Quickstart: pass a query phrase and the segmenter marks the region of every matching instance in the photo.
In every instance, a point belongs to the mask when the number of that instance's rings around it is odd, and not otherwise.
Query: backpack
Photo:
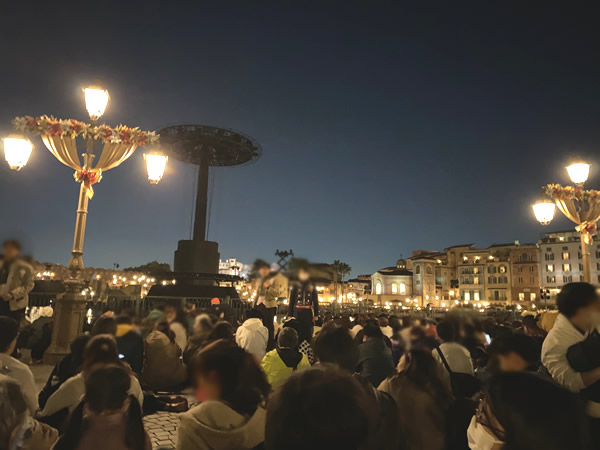
[[[478,379],[471,375],[463,373],[453,372],[450,367],[443,353],[438,346],[436,349],[444,365],[450,376],[451,389],[453,394],[456,399],[465,398],[470,398],[481,390],[481,383]]]

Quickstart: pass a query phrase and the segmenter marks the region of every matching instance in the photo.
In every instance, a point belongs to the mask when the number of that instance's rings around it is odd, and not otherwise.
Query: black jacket
[[[123,360],[129,364],[134,372],[139,375],[142,371],[144,359],[144,340],[140,334],[132,330],[119,337],[116,338],[119,353],[123,355]]]
[[[315,286],[311,282],[304,283],[300,282],[293,287],[290,296],[288,312],[289,317],[294,315],[296,306],[310,307],[315,316],[319,316],[319,311],[318,294]]]

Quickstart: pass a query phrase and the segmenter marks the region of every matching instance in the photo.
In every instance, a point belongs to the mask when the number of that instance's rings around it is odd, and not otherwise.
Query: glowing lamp
[[[96,86],[91,86],[84,89],[84,95],[86,108],[91,119],[96,120],[100,118],[104,114],[109,98],[108,91],[100,87]]]
[[[532,206],[536,218],[540,223],[542,225],[548,225],[552,220],[554,216],[555,210],[555,204],[552,200],[548,199],[541,199]]]
[[[168,158],[167,156],[159,153],[145,153],[144,156],[146,163],[148,179],[151,184],[158,184],[161,180],[163,176],[166,166]]]
[[[576,184],[582,184],[586,182],[589,176],[590,164],[583,162],[576,162],[566,167],[569,176],[572,182]]]
[[[5,158],[11,170],[20,171],[27,163],[33,148],[32,144],[26,137],[19,135],[12,135],[3,139]]]

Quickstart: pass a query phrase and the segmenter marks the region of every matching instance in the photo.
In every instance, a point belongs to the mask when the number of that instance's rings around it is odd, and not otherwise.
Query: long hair
[[[126,424],[124,445],[131,450],[145,450],[146,442],[146,436],[142,419],[142,412],[138,400],[133,396],[128,394],[131,382],[130,374],[120,365],[109,364],[96,366],[91,369],[85,379],[86,391],[85,397],[71,414],[64,433],[55,446],[55,450],[71,450],[75,449],[89,428],[92,417],[84,417],[84,410],[89,410],[92,415],[106,413],[118,413],[128,400],[129,405],[125,414]]]
[[[166,335],[172,343],[175,342],[175,334],[171,329],[169,323],[165,320],[156,323],[155,327],[155,331],[158,331]]]
[[[205,376],[211,373],[216,373],[221,387],[221,401],[226,403],[237,412],[244,415],[252,415],[260,405],[264,404],[271,390],[270,386],[264,373],[252,355],[232,342],[222,339],[208,345],[195,354],[192,364],[192,373],[197,376],[201,375]]]
[[[422,390],[430,394],[439,404],[445,408],[449,406],[453,400],[451,390],[443,376],[439,365],[428,351],[419,349],[415,349],[405,355],[408,360],[408,364],[406,370],[396,376],[404,377],[417,387]]]

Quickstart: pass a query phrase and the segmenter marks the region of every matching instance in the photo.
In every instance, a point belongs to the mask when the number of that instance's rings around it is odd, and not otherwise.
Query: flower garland
[[[549,184],[543,188],[546,194],[556,200],[566,200],[589,201],[594,201],[600,198],[600,191],[596,190],[585,190],[580,187],[566,186],[562,186],[558,184]]]
[[[143,146],[155,143],[159,141],[159,135],[152,131],[142,131],[138,127],[132,128],[122,125],[113,128],[105,124],[96,126],[83,122],[71,119],[58,119],[52,116],[48,116],[44,115],[39,117],[26,116],[22,117],[17,117],[13,120],[13,124],[16,130],[23,133],[45,134],[58,137],[68,136],[73,138],[80,137],[86,138],[88,137],[107,143],[120,144],[118,143],[131,144],[138,146]]]
[[[93,190],[92,185],[101,181],[102,177],[102,172],[99,170],[95,171],[89,170],[79,170],[81,171],[76,171],[73,175],[76,182],[83,184],[86,190],[86,194],[89,199],[92,199],[94,194]]]

